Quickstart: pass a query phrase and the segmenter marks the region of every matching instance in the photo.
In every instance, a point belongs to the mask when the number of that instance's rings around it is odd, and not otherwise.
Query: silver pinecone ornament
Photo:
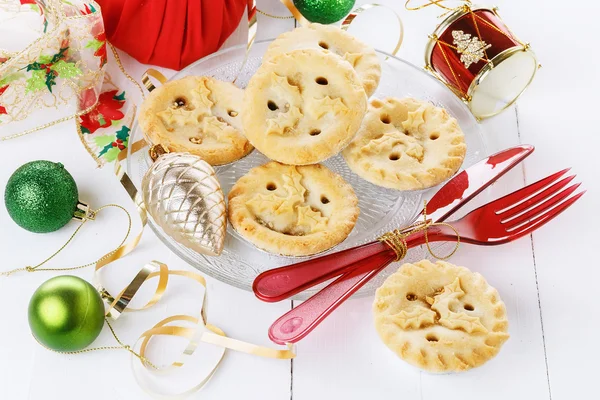
[[[148,212],[159,226],[176,241],[199,253],[216,256],[222,253],[226,232],[226,207],[222,190],[212,167],[207,163],[197,156],[186,153],[167,153],[159,156],[144,176],[142,183],[143,197]]]

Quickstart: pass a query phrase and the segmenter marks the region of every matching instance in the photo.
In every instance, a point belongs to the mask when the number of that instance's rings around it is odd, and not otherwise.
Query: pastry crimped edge
[[[278,54],[269,61],[265,61],[251,79],[245,91],[242,114],[242,120],[244,133],[252,145],[269,158],[284,164],[295,165],[306,165],[319,163],[339,153],[352,139],[360,127],[367,105],[367,98],[360,80],[352,67],[336,55],[323,52],[319,50],[307,49]],[[312,144],[302,145],[295,142],[291,145],[268,136],[265,125],[266,116],[262,109],[266,106],[257,99],[262,99],[261,94],[271,87],[270,82],[271,76],[277,69],[277,64],[285,58],[309,62],[311,58],[320,59],[328,66],[327,74],[340,74],[342,78],[347,80],[346,87],[351,93],[353,104],[345,104],[349,111],[345,118],[348,122],[345,127],[339,126],[327,136],[335,135],[327,140],[316,141]],[[301,95],[303,106],[307,107],[305,96]]]
[[[209,82],[216,85],[234,85],[228,82],[220,81],[214,78],[201,76],[189,76],[168,82],[152,90],[141,105],[138,117],[138,122],[147,141],[151,144],[162,144],[172,152],[188,152],[200,157],[211,165],[221,165],[233,162],[248,155],[254,148],[245,137],[241,129],[235,128],[237,133],[234,145],[225,149],[199,149],[193,145],[183,146],[177,143],[173,143],[168,139],[172,133],[167,130],[157,113],[166,109],[166,105],[171,103],[173,97],[189,92],[192,88]],[[241,116],[241,109],[238,114]]]
[[[368,110],[363,120],[361,127],[351,142],[342,152],[343,156],[351,170],[364,179],[379,186],[399,190],[418,190],[430,188],[443,182],[453,176],[460,168],[466,155],[466,145],[464,135],[456,119],[451,116],[444,108],[438,107],[428,102],[410,98],[400,98],[388,97],[383,99],[371,99]],[[450,142],[447,148],[447,153],[436,165],[426,169],[416,170],[406,170],[399,167],[377,168],[370,157],[364,156],[360,153],[362,146],[369,143],[368,137],[381,133],[385,128],[379,116],[387,110],[393,112],[392,107],[412,107],[417,109],[408,112],[408,118],[401,122],[410,126],[408,130],[411,135],[420,134],[428,137],[433,133],[443,134]],[[422,113],[425,117],[421,124],[416,117],[412,119],[411,113]],[[428,122],[429,118],[439,120],[437,124]],[[417,126],[412,125],[416,119]]]
[[[318,164],[303,166],[291,166],[271,161],[266,164],[252,169],[239,179],[228,194],[228,217],[231,224],[238,234],[260,249],[273,254],[288,256],[306,256],[316,254],[327,250],[344,241],[353,229],[359,216],[358,200],[351,185],[346,182],[341,176],[333,172],[323,165]],[[345,203],[343,207],[336,208],[335,217],[335,224],[326,230],[303,236],[296,236],[288,235],[272,230],[256,221],[255,217],[246,204],[251,194],[247,191],[256,184],[267,183],[259,180],[264,171],[281,168],[295,168],[301,174],[312,169],[323,173],[328,181],[326,185],[332,192],[336,192]]]
[[[304,26],[300,26],[291,31],[280,34],[269,46],[262,60],[270,60],[276,55],[295,49],[312,48],[335,54],[351,64],[351,60],[345,58],[345,54],[340,54],[334,53],[330,48],[326,49],[318,44],[323,40],[327,46],[327,40],[331,40],[344,42],[343,47],[347,50],[357,50],[355,51],[345,51],[345,53],[360,53],[362,58],[365,60],[360,63],[365,66],[360,68],[355,68],[366,92],[367,96],[371,96],[376,90],[379,84],[381,77],[381,66],[375,50],[370,46],[359,40],[347,32],[335,26],[315,23],[311,23]],[[306,43],[306,36],[308,35],[315,39],[315,43]]]
[[[403,360],[417,367],[433,373],[442,373],[463,371],[480,366],[496,356],[504,343],[509,337],[506,307],[495,288],[491,287],[479,273],[474,273],[465,267],[461,267],[442,261],[432,262],[427,259],[413,264],[408,263],[401,266],[395,273],[388,277],[384,283],[376,292],[373,308],[375,327],[382,341]],[[467,330],[452,330],[436,324],[426,318],[408,321],[405,317],[411,313],[409,294],[415,295],[418,301],[417,305],[423,305],[422,293],[410,285],[411,279],[423,283],[423,275],[437,271],[441,274],[449,273],[455,275],[461,287],[472,286],[479,291],[477,295],[490,304],[483,325],[479,319],[480,324],[486,328],[487,332],[478,331],[475,335],[468,336],[463,343],[455,345],[444,340],[444,335],[460,335],[467,336]],[[431,279],[424,282],[432,293],[437,289]],[[420,324],[415,331],[402,329],[400,324],[406,324],[408,328],[415,328],[414,324]],[[435,341],[430,341],[426,338],[432,333],[437,336]],[[394,301],[407,305],[406,307],[394,307]],[[473,311],[478,309],[481,305],[478,299]],[[457,308],[456,314],[467,313]],[[390,315],[398,309],[402,309],[400,313]],[[471,302],[474,296],[470,291]],[[435,320],[440,321],[439,313]],[[401,316],[402,311],[407,312]]]

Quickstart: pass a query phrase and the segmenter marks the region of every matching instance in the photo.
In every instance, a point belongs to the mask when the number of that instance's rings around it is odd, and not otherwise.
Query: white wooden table
[[[491,188],[491,196],[498,197],[560,169],[571,166],[589,192],[574,207],[531,236],[498,248],[462,247],[452,262],[482,273],[490,283],[498,289],[508,308],[511,337],[497,357],[482,367],[462,374],[432,375],[418,371],[401,361],[380,342],[372,325],[371,297],[348,301],[298,346],[298,356],[293,362],[263,359],[231,352],[208,386],[193,398],[217,399],[246,398],[269,400],[357,399],[370,398],[414,400],[455,399],[600,399],[595,383],[599,368],[597,286],[600,279],[597,254],[599,240],[590,238],[600,221],[596,207],[600,205],[600,136],[597,97],[600,86],[597,70],[599,59],[595,42],[598,5],[590,0],[578,2],[576,11],[567,3],[554,0],[531,0],[516,2],[494,0],[506,22],[519,36],[531,42],[543,66],[531,88],[514,107],[482,124],[488,153],[521,143],[535,144],[535,154]],[[0,279],[1,328],[0,333],[0,399],[131,399],[147,398],[131,376],[127,352],[100,352],[68,357],[46,351],[33,341],[27,325],[27,306],[31,293],[51,274],[39,273]],[[11,173],[23,163],[37,159],[60,160],[75,177],[82,196],[95,206],[113,202],[133,208],[109,169],[98,170],[77,139],[72,122],[1,145],[0,186],[4,186]],[[289,302],[263,304],[251,294],[208,278],[210,300],[209,319],[233,337],[269,346],[266,331],[271,322],[293,305]],[[37,262],[57,248],[71,234],[73,226],[50,235],[36,235],[17,228],[0,206],[0,269],[6,270]],[[122,219],[116,212],[106,215],[87,228],[55,265],[72,265],[87,262],[111,248],[125,227]],[[175,290],[172,298],[153,312],[134,314],[115,323],[121,337],[129,343],[154,322],[176,312],[196,313],[199,292],[191,286],[189,290]],[[406,12],[401,0],[378,0],[400,12],[406,27],[405,42],[398,56],[423,66],[423,48],[437,21],[437,11]],[[118,264],[123,276],[113,279],[124,285],[135,269],[152,258],[164,261],[172,268],[189,268],[166,248],[148,229],[139,249]],[[366,26],[392,24],[393,17],[381,10],[358,20],[352,32],[371,41],[378,36]],[[270,38],[295,26],[293,20],[275,20],[260,16],[259,38]],[[287,10],[276,0],[258,0],[260,10],[286,16]],[[125,67],[137,78],[145,68],[124,56]],[[110,335],[105,330],[96,344],[113,344]],[[391,45],[392,39],[384,37],[377,41],[378,48]],[[77,274],[90,280],[92,272],[86,269]],[[230,42],[239,42],[245,33],[240,30]]]

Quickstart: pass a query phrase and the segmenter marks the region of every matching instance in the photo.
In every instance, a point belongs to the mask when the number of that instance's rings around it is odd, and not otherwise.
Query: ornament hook
[[[76,211],[74,213],[73,219],[83,222],[84,222],[88,220],[95,220],[96,216],[96,212],[94,210],[90,209],[89,205],[83,202],[79,201],[78,202],[76,207]]]
[[[168,148],[161,144],[158,144],[151,146],[149,150],[148,151],[149,155],[153,161],[156,161],[161,155],[169,153],[169,152]]]

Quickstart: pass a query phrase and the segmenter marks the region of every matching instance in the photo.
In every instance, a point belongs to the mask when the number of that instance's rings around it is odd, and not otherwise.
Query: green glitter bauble
[[[16,170],[10,178],[5,188],[5,205],[10,216],[18,225],[31,232],[44,233],[58,230],[71,220],[77,208],[78,200],[78,191],[74,179],[62,164],[40,160],[27,163]]]
[[[99,294],[91,284],[76,276],[65,275],[52,278],[41,285],[34,293],[30,301],[28,311],[28,319],[31,331],[36,339],[45,346],[56,351],[78,351],[88,346],[97,338],[101,331],[104,323],[104,304]]]
[[[350,13],[355,4],[355,0],[294,0],[293,2],[298,11],[309,21],[324,24],[331,24],[340,20]]]

